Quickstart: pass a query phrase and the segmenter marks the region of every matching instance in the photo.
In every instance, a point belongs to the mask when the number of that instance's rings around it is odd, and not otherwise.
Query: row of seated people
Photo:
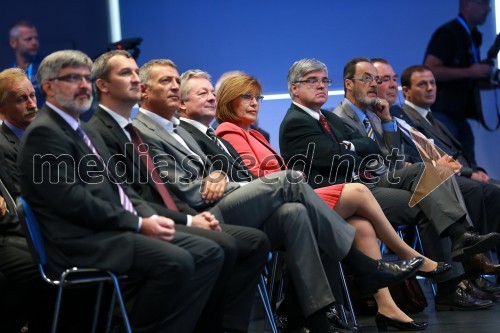
[[[234,108],[234,122],[239,123],[237,115],[246,121],[257,116],[261,90],[259,83],[249,76],[239,76],[222,82],[218,107],[209,77],[190,70],[180,78],[176,65],[170,60],[152,60],[140,68],[127,51],[110,51],[93,62],[80,51],[67,50],[53,53],[43,60],[36,76],[47,102],[37,115],[34,88],[21,70],[10,69],[0,73],[0,110],[4,115],[2,147],[7,175],[1,179],[19,187],[12,195],[22,195],[36,212],[47,247],[49,268],[56,274],[70,266],[97,267],[130,276],[124,287],[131,292],[127,298],[132,326],[136,332],[246,332],[257,282],[270,250],[284,250],[290,278],[286,295],[290,333],[305,326],[312,332],[332,332],[337,330],[328,320],[326,313],[335,302],[341,302],[337,264],[341,261],[352,271],[362,295],[374,294],[380,309],[375,321],[381,330],[390,325],[403,329],[424,329],[426,322],[415,322],[397,307],[385,287],[416,274],[448,281],[439,285],[442,309],[464,306],[474,309],[491,307],[493,303],[456,292],[457,275],[449,277],[459,262],[490,249],[500,241],[500,235],[493,232],[481,236],[469,230],[467,213],[451,187],[441,185],[413,207],[408,206],[409,198],[424,167],[419,162],[397,175],[402,182],[388,180],[366,186],[360,183],[336,184],[326,181],[320,184],[309,174],[289,170],[274,151],[271,156],[280,162],[274,172],[262,174],[249,165],[233,163],[238,153],[218,139],[210,139],[206,128],[215,115]],[[290,89],[295,107],[310,98],[312,110],[319,109],[326,101],[328,81],[326,67],[313,67],[305,60],[293,65]],[[359,152],[378,153],[375,140],[359,137],[346,127],[326,126],[322,119],[316,122],[316,131],[329,138],[316,149],[322,155],[336,149],[330,156],[347,154],[357,161]],[[417,223],[428,229],[428,239],[440,246],[433,254],[439,260],[423,257],[399,238],[388,220],[410,225]],[[377,237],[390,247],[403,261],[391,263],[381,260]],[[80,115],[89,110],[92,102],[92,81],[99,105],[88,124],[79,121]],[[0,269],[10,284],[15,282],[3,260]],[[140,101],[138,119],[130,120],[132,107]],[[283,135],[300,135],[300,128],[282,131]],[[250,79],[251,84],[237,84],[237,78]],[[337,141],[344,134],[350,140]],[[181,121],[173,116],[180,112]]]

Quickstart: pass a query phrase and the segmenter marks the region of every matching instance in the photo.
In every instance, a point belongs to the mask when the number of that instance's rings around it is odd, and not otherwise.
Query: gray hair
[[[141,67],[140,66],[139,75],[140,79],[142,83],[146,85],[150,85],[150,79],[151,69],[155,66],[169,66],[174,68],[177,69],[177,67],[173,61],[168,59],[156,59],[150,61],[146,63]]]
[[[101,55],[97,58],[93,65],[91,73],[94,80],[101,79],[105,79],[109,76],[110,68],[108,65],[111,58],[117,55],[121,55],[127,58],[133,58],[129,52],[125,50],[112,50]],[[97,86],[94,81],[94,90],[96,94],[97,99],[99,100],[101,96],[101,92]]]
[[[184,72],[180,77],[181,82],[180,87],[181,99],[183,102],[188,100],[188,95],[190,88],[188,81],[192,78],[203,78],[208,80],[209,82],[211,79],[211,77],[208,72],[203,71],[199,69],[192,69]]]
[[[328,76],[328,70],[326,65],[322,62],[318,60],[314,59],[302,59],[295,62],[290,69],[287,77],[289,94],[293,98],[292,90],[291,89],[291,85],[297,81],[301,80],[303,77],[309,73],[319,71],[326,71]]]
[[[238,70],[232,70],[234,71],[229,71],[222,74],[219,78],[215,85],[215,90],[216,94],[217,94],[224,80],[228,78],[246,74],[242,71]]]
[[[58,74],[60,70],[65,68],[72,67],[81,67],[85,66],[89,68],[89,71],[92,67],[92,60],[84,53],[80,51],[76,50],[63,50],[61,51],[57,51],[49,55],[43,59],[39,67],[36,77],[38,84],[42,91],[45,97],[45,93],[43,90],[43,85],[45,81],[55,78]]]

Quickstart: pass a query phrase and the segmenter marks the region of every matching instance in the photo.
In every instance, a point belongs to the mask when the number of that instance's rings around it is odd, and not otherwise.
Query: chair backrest
[[[39,227],[38,222],[34,213],[31,208],[28,204],[23,198],[19,197],[18,200],[18,209],[19,219],[28,244],[32,255],[37,265],[45,266],[47,261],[46,258],[45,247],[44,243]]]

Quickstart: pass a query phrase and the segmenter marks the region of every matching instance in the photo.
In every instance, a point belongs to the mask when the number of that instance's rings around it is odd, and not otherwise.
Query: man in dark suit
[[[23,70],[17,68],[5,69],[0,74],[0,111],[5,117],[4,121],[0,128],[0,175],[0,193],[2,197],[0,211],[0,271],[4,277],[4,291],[0,300],[0,331],[10,332],[19,331],[29,321],[30,330],[37,332],[45,332],[50,330],[52,308],[46,306],[50,301],[51,291],[47,284],[43,282],[35,265],[20,226],[18,218],[15,213],[15,197],[20,195],[16,162],[19,139],[9,127],[22,131],[31,121],[36,113],[36,103],[35,90]]]
[[[266,232],[274,248],[285,250],[289,271],[301,305],[302,314],[305,319],[305,326],[316,332],[330,332],[325,310],[335,301],[330,287],[333,277],[337,272],[333,269],[335,262],[341,259],[349,263],[362,262],[363,269],[369,269],[364,274],[371,276],[372,280],[365,279],[361,284],[371,283],[379,271],[376,267],[384,262],[373,266],[373,261],[352,248],[353,230],[315,194],[309,186],[297,181],[295,172],[286,172],[244,183],[228,180],[225,173],[215,169],[192,137],[182,128],[178,126],[179,120],[173,116],[180,106],[179,86],[180,78],[174,63],[169,60],[152,60],[141,67],[140,71],[142,94],[141,106],[137,119],[133,122],[148,145],[156,166],[166,181],[172,185],[172,191],[196,209],[208,209],[222,222],[261,228]],[[206,96],[213,96],[213,87]],[[360,274],[359,267],[355,266],[356,273]]]
[[[165,216],[172,218],[177,223],[177,229],[211,239],[218,243],[224,251],[224,265],[219,278],[196,329],[200,332],[247,332],[250,314],[260,275],[268,258],[269,250],[269,241],[264,233],[256,229],[229,225],[220,225],[210,212],[199,213],[188,208],[188,214],[167,208],[158,187],[163,186],[168,191],[168,184],[156,183],[131,140],[133,135],[130,116],[132,107],[140,100],[140,90],[131,89],[139,87],[138,65],[127,51],[111,51],[102,55],[95,61],[92,71],[93,77],[96,81],[96,94],[100,104],[89,122],[90,126],[100,133],[110,151],[125,168],[127,182],[146,200]],[[124,71],[128,75],[118,75]]]
[[[4,153],[6,161],[5,167],[7,168],[9,174],[13,177],[12,182],[17,191],[13,195],[19,195],[19,180],[17,164],[17,157],[20,140],[26,128],[35,118],[38,111],[36,101],[35,91],[31,83],[22,69],[16,68],[7,69],[2,72],[2,81],[0,89],[5,92],[0,103],[0,112],[3,116],[4,120],[0,127],[0,148]]]
[[[321,106],[327,101],[328,72],[326,66],[322,62],[312,59],[303,59],[294,64],[288,74],[289,91],[293,101],[280,127],[280,146],[282,155],[290,165],[305,166],[304,172],[313,188],[341,181],[350,180],[358,176],[369,178],[363,171],[373,172],[373,168],[367,168],[364,164],[371,155],[375,157],[380,156],[380,149],[372,138],[361,135],[357,129],[345,125],[341,118],[330,112],[322,111]],[[389,175],[382,173],[376,186],[370,185],[372,192],[379,202],[389,220],[406,225],[412,225],[416,222],[422,225],[431,224],[437,235],[450,236],[452,253],[455,260],[461,260],[465,257],[494,246],[498,241],[498,234],[482,236],[466,231],[464,224],[466,213],[457,203],[450,193],[439,187],[412,208],[408,204],[420,172],[414,168],[401,171],[392,171]],[[352,73],[345,73],[346,96],[352,93],[354,85],[359,84],[363,86],[357,97],[370,105],[376,98],[376,89],[377,73],[369,61],[365,67],[353,66]],[[481,308],[485,305],[474,302],[468,302],[471,307]],[[450,278],[450,273],[439,277],[444,280]],[[436,201],[436,194],[441,197]],[[463,304],[461,300],[455,304]]]
[[[489,178],[484,169],[474,168],[463,154],[461,145],[441,122],[434,118],[430,109],[436,97],[436,83],[431,69],[425,66],[415,65],[403,70],[402,77],[403,92],[406,100],[403,106],[403,119],[410,125],[417,129],[428,138],[432,139],[434,144],[443,151],[443,156],[436,162],[449,168],[454,167],[459,175],[457,179],[463,192],[481,192],[475,195],[481,199],[483,204],[472,208],[484,212],[484,219],[477,222],[476,227],[484,232],[499,230],[500,226],[500,189],[497,185],[498,181]],[[450,155],[458,161],[450,160]]]
[[[160,216],[130,188],[121,182],[111,167],[112,158],[101,137],[85,124],[79,122],[79,115],[87,111],[92,101],[91,70],[92,62],[89,57],[78,51],[66,50],[56,52],[48,56],[42,61],[37,76],[47,100],[39,117],[29,126],[21,141],[19,161],[22,193],[37,215],[46,245],[49,269],[57,273],[71,266],[95,267],[130,276],[129,281],[137,287],[131,307],[129,318],[134,330],[139,332],[191,332],[217,279],[223,260],[223,253],[217,245],[210,240],[176,231],[172,219]]]

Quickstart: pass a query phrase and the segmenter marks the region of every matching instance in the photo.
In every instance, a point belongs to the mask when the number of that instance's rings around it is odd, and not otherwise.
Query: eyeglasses
[[[70,83],[80,83],[84,78],[87,83],[92,83],[93,79],[91,75],[85,75],[73,73],[62,76],[49,79],[48,80],[48,81],[59,80],[57,81],[62,81]]]
[[[332,80],[331,80],[327,78],[319,79],[314,77],[303,80],[298,80],[293,82],[296,83],[304,83],[308,85],[310,87],[315,87],[319,85],[319,84],[323,84],[329,86],[332,84]]]
[[[349,79],[352,80],[356,80],[361,81],[366,84],[370,84],[374,81],[378,84],[382,83],[379,77],[379,76],[372,77],[370,74],[363,74],[363,76],[361,77],[354,77]]]
[[[264,96],[259,95],[247,94],[243,94],[239,96],[244,100],[248,102],[251,102],[254,98],[259,104],[264,98]]]
[[[382,84],[387,83],[392,81],[397,83],[398,77],[397,75],[391,77],[391,76],[386,75],[379,79],[380,81],[379,80],[378,84]]]

